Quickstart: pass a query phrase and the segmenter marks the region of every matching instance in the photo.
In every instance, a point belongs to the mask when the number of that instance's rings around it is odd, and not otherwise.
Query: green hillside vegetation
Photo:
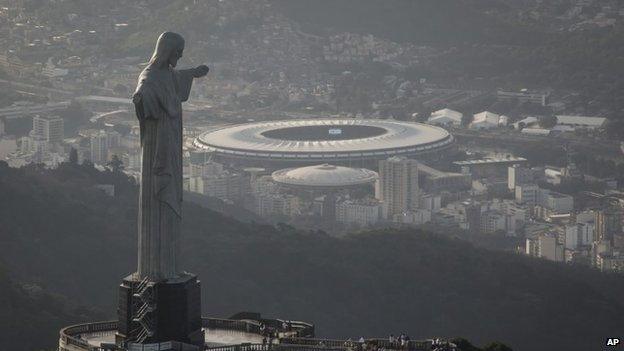
[[[182,267],[199,275],[202,285],[203,315],[226,317],[240,311],[257,311],[269,316],[316,322],[318,334],[324,337],[384,336],[406,332],[413,338],[437,336],[464,337],[479,346],[498,339],[518,350],[586,350],[599,348],[606,335],[617,335],[624,324],[624,281],[621,275],[608,275],[582,268],[570,267],[511,254],[480,249],[460,240],[452,240],[414,230],[381,230],[337,239],[320,232],[302,232],[285,225],[273,226],[239,222],[187,202],[184,211]],[[0,192],[4,195],[0,205],[0,245],[4,252],[3,260],[12,279],[21,284],[35,284],[51,292],[64,295],[72,304],[68,307],[92,306],[108,318],[114,318],[117,288],[121,278],[135,268],[137,188],[120,173],[99,172],[88,166],[66,164],[54,172],[33,166],[17,170],[0,163]],[[69,319],[60,317],[35,332],[43,346],[54,346],[59,321]],[[117,197],[111,197],[94,188],[94,184],[115,184]],[[21,315],[9,310],[9,318]]]
[[[60,328],[74,323],[96,319],[103,318],[102,314],[97,314],[86,308],[72,305],[62,297],[50,293],[36,285],[25,284],[21,286],[14,283],[8,276],[4,267],[0,264],[0,316],[0,343],[5,350],[26,351],[39,350],[43,347],[52,350]]]
[[[443,45],[468,43],[495,44],[522,44],[543,42],[545,36],[536,34],[532,27],[506,22],[483,13],[481,9],[466,1],[448,0],[426,0],[414,1],[392,0],[320,0],[316,1],[296,0],[267,0],[259,4],[267,3],[271,5],[271,10],[284,15],[295,23],[299,24],[304,32],[324,36],[344,32],[370,34],[397,42],[409,42],[424,45]],[[207,35],[217,35],[224,40],[233,35],[248,34],[249,26],[256,26],[268,20],[252,14],[246,15],[239,13],[219,13],[202,6],[193,7],[193,11],[186,11],[189,2],[178,0],[165,3],[156,4],[151,7],[152,15],[141,20],[141,30],[132,34],[118,48],[122,50],[133,52],[145,52],[152,49],[154,39],[160,32],[174,28],[188,37],[200,40]],[[218,24],[220,15],[234,16],[225,26]]]
[[[315,1],[297,0],[273,0],[274,8],[302,24],[305,30],[316,34],[327,35],[342,31],[366,34],[370,34],[398,42],[407,42],[438,45],[443,44],[476,43],[503,44],[515,44],[539,41],[540,38],[529,35],[534,32],[531,28],[519,26],[515,23],[509,23],[485,14],[468,1],[446,0],[423,0],[415,1],[393,0],[319,0]],[[500,1],[489,1],[494,4]]]

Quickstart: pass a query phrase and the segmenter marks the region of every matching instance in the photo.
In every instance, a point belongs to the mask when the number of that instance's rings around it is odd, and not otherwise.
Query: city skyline
[[[403,2],[399,0],[178,0],[172,1],[0,0],[0,186],[5,195],[0,214],[0,245],[8,248],[0,262],[0,282],[13,309],[5,318],[26,314],[41,320],[41,336],[60,333],[59,351],[142,350],[156,347],[168,350],[265,351],[281,347],[282,351],[508,350],[609,348],[624,314],[621,280],[624,267],[624,91],[621,83],[624,28],[624,6],[617,0],[494,0],[486,4],[470,0]],[[35,337],[14,351],[53,349],[56,341]],[[0,337],[15,340],[29,327],[15,320]],[[62,307],[52,312],[22,312],[35,305],[46,311],[55,303]],[[592,325],[581,333],[573,325]],[[471,320],[482,311],[484,322]],[[158,69],[171,75],[150,75]]]

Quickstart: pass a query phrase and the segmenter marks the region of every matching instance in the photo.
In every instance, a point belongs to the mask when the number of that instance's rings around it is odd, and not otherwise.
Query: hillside
[[[624,73],[624,28],[619,21],[616,26],[578,31],[570,31],[537,23],[529,17],[518,17],[517,10],[530,15],[531,5],[503,0],[424,0],[414,1],[392,0],[269,0],[190,3],[179,0],[153,5],[148,15],[138,15],[133,21],[137,27],[113,50],[108,50],[105,55],[134,55],[145,58],[151,52],[156,35],[165,30],[177,30],[189,41],[188,64],[195,64],[206,61],[222,65],[214,73],[219,75],[237,67],[229,65],[235,61],[247,70],[260,71],[254,75],[236,75],[252,81],[268,77],[276,68],[268,63],[279,63],[280,69],[293,76],[329,71],[362,70],[369,74],[388,68],[377,65],[365,68],[336,66],[321,59],[322,45],[327,44],[329,37],[343,33],[371,34],[390,43],[409,44],[428,47],[436,53],[433,57],[418,57],[403,70],[394,70],[390,73],[414,81],[424,78],[434,84],[479,87],[484,90],[529,88],[534,89],[552,89],[580,94],[573,105],[581,109],[579,113],[604,116],[617,121],[611,134],[621,136],[624,129],[620,111],[624,108],[624,101],[620,99],[624,86],[620,78]],[[273,31],[279,34],[280,40],[266,40]],[[311,39],[310,33],[320,39],[321,44]],[[553,3],[544,7],[556,7]]]
[[[4,266],[0,265],[0,315],[0,343],[5,350],[38,350],[42,347],[51,347],[58,338],[58,332],[61,327],[83,321],[102,318],[103,316],[83,307],[72,306],[63,298],[45,291],[36,285],[18,285],[8,278]]]
[[[171,30],[181,33],[189,44],[185,52],[184,67],[207,63],[214,67],[212,78],[227,80],[240,79],[266,87],[274,83],[275,76],[284,73],[291,84],[304,85],[313,77],[322,81],[347,70],[367,76],[394,76],[414,82],[424,81],[434,86],[493,91],[499,88],[515,90],[522,89],[553,90],[556,96],[565,98],[565,114],[605,116],[612,121],[608,134],[619,140],[624,134],[623,101],[624,81],[618,78],[624,75],[624,28],[621,18],[609,26],[590,26],[582,30],[574,30],[581,19],[593,20],[602,9],[596,1],[574,20],[564,20],[573,10],[572,1],[454,0],[267,0],[191,1],[183,0],[139,2],[120,0],[103,3],[95,1],[69,0],[65,1],[39,0],[25,3],[45,25],[65,27],[67,13],[76,12],[86,24],[104,14],[130,24],[122,36],[100,47],[98,56],[108,59],[132,57],[143,60],[150,56],[156,38],[162,31]],[[379,47],[407,50],[408,56],[374,65],[340,64],[326,58],[325,49],[334,39],[338,47],[353,41],[347,33],[372,34]],[[406,116],[416,112],[429,113],[413,98],[414,105],[401,106],[397,111],[381,111],[394,116]],[[371,78],[373,85],[370,89],[381,95],[365,96],[365,101],[384,100],[380,97],[395,91],[382,85],[379,78]],[[350,100],[362,95],[359,89],[337,89],[337,94]],[[363,104],[339,104],[344,112],[359,113]],[[273,95],[260,106],[270,106],[279,95]],[[479,106],[478,110],[487,110],[489,106]]]
[[[309,34],[324,38],[344,32],[368,34],[394,42],[438,46],[463,45],[533,45],[545,42],[550,36],[529,26],[503,20],[484,10],[507,6],[499,0],[490,0],[487,6],[482,0],[477,7],[472,1],[438,0],[405,1],[401,0],[258,0],[251,2],[241,0],[226,2],[209,1],[192,4],[183,0],[155,4],[149,8],[149,15],[136,14],[137,30],[133,31],[117,48],[122,52],[144,55],[152,50],[154,37],[162,31],[175,29],[184,35],[189,42],[197,42],[205,46],[201,49],[191,47],[189,53],[190,57],[207,55],[214,61],[226,60],[237,52],[254,53],[251,49],[258,45],[263,46],[263,28],[293,27],[295,37],[284,37],[285,41],[296,41],[313,46],[308,40]],[[313,59],[312,51],[303,53]],[[291,59],[295,60],[298,53],[292,52]],[[130,14],[136,9],[128,8]]]
[[[183,267],[198,274],[203,284],[203,315],[227,316],[239,311],[259,311],[266,315],[316,322],[319,335],[326,337],[382,336],[406,332],[415,338],[439,335],[465,337],[477,344],[500,340],[518,350],[586,350],[598,348],[606,335],[618,335],[624,322],[624,281],[620,275],[607,275],[585,269],[564,266],[516,255],[478,249],[465,242],[450,240],[417,231],[379,231],[338,239],[314,232],[300,232],[288,226],[271,226],[239,222],[186,202],[183,235]],[[114,317],[116,289],[121,277],[130,272],[135,264],[136,186],[120,174],[100,173],[89,167],[66,164],[56,171],[43,170],[36,167],[14,170],[0,164],[0,192],[4,195],[0,207],[0,245],[5,251],[3,258],[10,276],[17,282],[37,285],[71,300],[73,308],[83,305],[95,307],[108,318]],[[43,326],[39,338],[45,338],[46,346],[53,346],[56,340],[50,339],[61,320],[72,319],[72,314]],[[92,186],[97,183],[116,184],[117,197],[109,197]]]
[[[507,23],[495,17],[484,13],[483,8],[506,7],[501,1],[478,1],[479,7],[470,1],[446,0],[426,0],[414,1],[392,0],[321,0],[317,1],[295,0],[272,0],[273,8],[302,25],[304,30],[320,35],[329,35],[339,32],[349,32],[369,34],[395,41],[434,45],[469,43],[496,44],[515,44],[533,42],[538,38],[530,35],[533,29],[512,23]]]

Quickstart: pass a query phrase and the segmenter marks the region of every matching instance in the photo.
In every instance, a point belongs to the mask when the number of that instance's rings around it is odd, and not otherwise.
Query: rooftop
[[[521,133],[535,135],[541,135],[545,136],[550,135],[551,131],[551,130],[539,128],[526,128],[522,129]]]
[[[438,120],[451,120],[456,123],[461,123],[463,115],[462,113],[457,111],[446,108],[431,113],[431,114],[428,120],[430,122],[434,122]]]
[[[474,115],[473,123],[484,122],[492,123],[494,124],[498,124],[500,116],[500,115],[488,111],[484,111],[482,112]]]
[[[493,158],[481,159],[461,161],[456,161],[452,163],[460,166],[471,165],[494,164],[499,163],[509,163],[526,162],[527,159],[520,157],[510,157],[508,158]]]
[[[334,187],[338,188],[348,186],[367,184],[374,182],[378,177],[377,172],[362,168],[353,168],[330,165],[330,164],[317,165],[305,167],[284,169],[273,172],[272,177],[278,183],[291,186],[322,187]]]
[[[374,119],[310,119],[306,120],[292,120],[252,123],[230,126],[206,132],[198,137],[194,143],[197,147],[219,153],[246,156],[272,157],[276,158],[297,156],[302,158],[319,157],[328,158],[341,156],[361,157],[378,155],[387,157],[397,154],[423,152],[443,147],[453,143],[453,137],[444,129],[426,124]],[[311,135],[315,137],[302,140],[304,135]]]
[[[600,117],[575,116],[565,115],[557,115],[557,123],[565,125],[581,125],[593,127],[600,127],[604,125],[606,121],[606,118]]]
[[[428,166],[422,163],[418,162],[418,170],[419,174],[421,172],[433,178],[439,178],[453,176],[463,176],[463,174],[459,173],[447,172],[441,171]]]

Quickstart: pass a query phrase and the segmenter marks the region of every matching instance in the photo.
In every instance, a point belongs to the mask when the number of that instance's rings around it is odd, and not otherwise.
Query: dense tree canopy
[[[621,276],[603,274],[591,270],[540,261],[517,255],[478,249],[463,241],[451,240],[414,230],[397,231],[383,230],[353,235],[340,239],[315,232],[301,232],[291,227],[239,222],[186,202],[183,228],[182,267],[199,274],[202,284],[204,315],[225,316],[244,310],[258,311],[270,316],[314,321],[320,336],[337,337],[381,336],[406,332],[413,338],[447,335],[465,336],[478,345],[499,339],[515,349],[548,350],[555,348],[586,350],[601,342],[605,334],[618,332],[624,321],[624,307],[620,298],[624,288]],[[4,261],[8,272],[14,281],[35,286],[71,299],[70,307],[93,306],[108,318],[114,317],[117,285],[122,277],[134,270],[136,245],[136,185],[120,173],[100,172],[89,166],[80,166],[67,163],[54,172],[33,166],[18,170],[0,167],[0,190],[4,197],[0,205],[0,245],[5,250]],[[115,184],[116,196],[111,198],[96,188],[94,184]],[[42,345],[53,346],[55,339],[39,339]],[[577,325],[585,325],[582,335],[576,332]]]

